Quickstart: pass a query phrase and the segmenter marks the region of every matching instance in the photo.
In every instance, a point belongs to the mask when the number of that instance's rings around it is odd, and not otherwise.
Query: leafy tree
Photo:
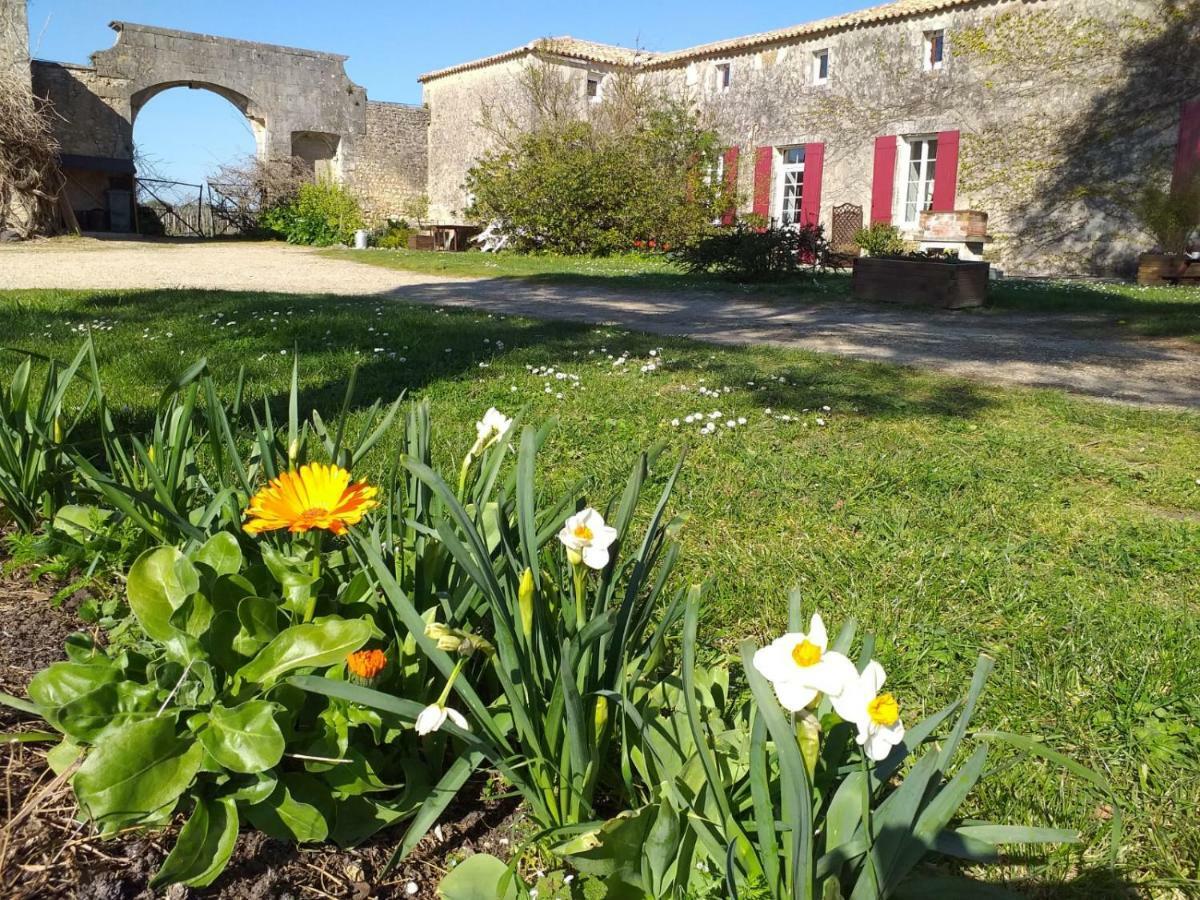
[[[468,214],[477,220],[496,222],[518,250],[601,255],[628,249],[637,240],[655,240],[659,245],[682,244],[704,231],[731,203],[726,186],[711,177],[721,148],[716,133],[704,127],[696,114],[683,105],[644,94],[614,91],[618,98],[600,103],[601,108],[584,120],[543,115],[528,132],[510,134],[496,151],[483,157],[468,173],[467,187],[474,199]]]

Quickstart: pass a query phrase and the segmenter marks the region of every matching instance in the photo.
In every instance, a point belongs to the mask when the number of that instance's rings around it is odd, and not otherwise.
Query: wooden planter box
[[[986,302],[990,269],[988,262],[964,262],[952,263],[924,260],[863,257],[855,260],[852,278],[852,290],[854,298],[878,302],[896,302],[950,309],[981,306]]]
[[[1168,284],[1167,278],[1177,276],[1187,268],[1188,261],[1185,257],[1166,254],[1146,253],[1139,257],[1138,273],[1137,278],[1139,286],[1156,286]]]

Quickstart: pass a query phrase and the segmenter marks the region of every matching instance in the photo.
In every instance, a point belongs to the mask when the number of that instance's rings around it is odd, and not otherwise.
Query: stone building
[[[421,78],[429,116],[429,193],[433,217],[455,222],[469,204],[462,184],[471,163],[492,146],[491,131],[481,127],[481,113],[517,93],[518,74],[532,63],[559,71],[576,92],[582,111],[600,101],[614,72],[627,72],[697,106],[728,143],[722,174],[738,191],[740,209],[783,221],[833,223],[861,213],[863,222],[890,222],[917,237],[921,210],[982,210],[990,214],[988,256],[1011,270],[1029,272],[1103,272],[1128,269],[1150,242],[1130,212],[1132,198],[1149,183],[1167,183],[1172,173],[1200,169],[1200,4],[1193,0],[896,0],[861,12],[666,53],[641,52],[566,38],[541,39],[504,53],[429,73]]]

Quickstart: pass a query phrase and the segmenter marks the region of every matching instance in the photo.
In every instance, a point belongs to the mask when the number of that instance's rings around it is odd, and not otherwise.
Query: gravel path
[[[400,300],[546,318],[596,322],[726,344],[770,344],[916,366],[997,383],[1059,388],[1104,400],[1142,405],[1200,409],[1200,351],[1185,342],[1114,337],[1086,317],[1007,314],[935,313],[905,308],[882,309],[845,303],[799,304],[714,293],[637,292],[578,286],[545,286],[498,279],[444,278],[325,258],[309,250],[273,243],[178,243],[70,239],[0,246],[0,288],[69,288],[94,289],[187,288],[389,296]]]

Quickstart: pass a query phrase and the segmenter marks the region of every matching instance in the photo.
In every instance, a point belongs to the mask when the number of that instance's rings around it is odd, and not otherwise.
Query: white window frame
[[[826,85],[830,82],[831,66],[831,54],[829,48],[823,48],[814,52],[812,59],[812,83],[819,86]],[[821,75],[821,65],[823,58],[825,62],[825,74],[823,78]]]
[[[717,155],[715,163],[705,175],[705,181],[708,186],[723,186],[725,179],[725,152],[723,151]],[[712,225],[722,225],[724,216],[722,215],[717,215],[711,222]]]
[[[933,29],[924,33],[923,39],[924,61],[923,65],[925,72],[940,71],[944,68],[946,59],[946,29]],[[939,37],[941,41],[941,59],[934,61],[933,56],[934,44]]]
[[[920,212],[930,208],[935,188],[938,134],[933,133],[901,136],[898,142],[896,185],[893,210],[894,220],[903,231],[914,231],[919,228]],[[915,154],[920,156],[920,170],[916,179],[917,195],[914,214],[910,219],[908,198],[911,170]],[[934,145],[930,154],[930,143]]]
[[[714,63],[712,68],[713,76],[713,91],[718,94],[728,92],[732,85],[732,63],[729,61],[719,61]]]
[[[774,159],[775,176],[772,206],[772,220],[782,226],[794,226],[799,224],[803,201],[804,179],[806,162],[804,145],[791,145],[776,148]],[[784,203],[789,175],[794,175],[796,188],[792,205],[793,220],[789,222],[784,221]],[[799,149],[802,159],[798,162],[788,162],[788,153]]]

